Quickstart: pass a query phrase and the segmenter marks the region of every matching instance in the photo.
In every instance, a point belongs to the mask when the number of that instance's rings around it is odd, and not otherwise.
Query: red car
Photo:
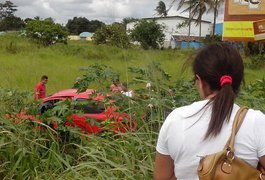
[[[40,108],[40,112],[43,113],[49,109],[55,108],[56,102],[64,100],[69,99],[76,102],[77,106],[74,108],[82,111],[82,113],[74,114],[70,115],[67,119],[65,123],[66,126],[71,126],[80,128],[82,132],[87,133],[97,133],[103,131],[107,131],[105,130],[116,132],[114,133],[126,132],[130,131],[131,132],[135,131],[137,126],[132,120],[130,115],[122,112],[118,112],[118,107],[113,104],[114,100],[110,100],[106,108],[104,102],[107,99],[101,94],[96,92],[95,90],[89,89],[84,92],[78,93],[76,89],[66,89],[68,90],[63,90],[56,93],[43,99],[43,103]],[[98,123],[92,123],[87,119],[92,119]],[[79,101],[80,103],[84,103],[86,105],[78,106]],[[56,128],[57,124],[53,124],[53,127]],[[21,114],[22,116],[26,116],[23,114]],[[30,119],[30,117],[27,118]]]

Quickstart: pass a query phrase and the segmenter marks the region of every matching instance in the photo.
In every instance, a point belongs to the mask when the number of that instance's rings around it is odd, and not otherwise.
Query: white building
[[[189,18],[178,16],[170,16],[166,17],[161,17],[147,18],[143,18],[143,20],[154,20],[159,24],[163,25],[165,27],[164,31],[165,37],[164,47],[166,47],[171,46],[172,42],[171,41],[173,37],[187,37],[188,35],[189,27],[186,25],[180,27],[180,25],[184,23]],[[201,23],[201,37],[204,37],[211,34],[212,26],[211,22],[202,20]],[[194,39],[198,39],[200,30],[199,31],[200,25],[196,25],[195,20],[192,20],[191,23],[190,34],[191,40]],[[134,28],[134,25],[138,22],[132,22],[127,24],[127,30],[130,30]]]

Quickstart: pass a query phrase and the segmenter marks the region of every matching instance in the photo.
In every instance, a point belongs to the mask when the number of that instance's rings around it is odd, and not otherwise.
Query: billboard
[[[261,21],[256,21],[253,23],[254,29],[254,40],[256,41],[265,40],[265,20],[259,20]]]
[[[225,0],[224,24],[223,27],[223,40],[242,41],[258,41],[265,40],[265,34],[264,30],[265,26],[265,0]]]

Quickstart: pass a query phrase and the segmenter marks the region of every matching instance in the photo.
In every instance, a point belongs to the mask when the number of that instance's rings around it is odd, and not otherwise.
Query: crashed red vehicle
[[[77,105],[79,101],[80,103],[85,102],[85,106],[75,106],[76,109],[81,111],[81,113],[69,115],[64,125],[69,126],[78,127],[82,132],[91,134],[92,133],[98,133],[102,131],[111,131],[116,133],[125,132],[134,132],[137,126],[135,122],[133,122],[131,116],[127,114],[122,112],[118,112],[118,107],[113,104],[114,100],[110,100],[106,108],[104,102],[105,98],[104,95],[99,93],[92,89],[89,89],[84,92],[78,93],[76,89],[66,89],[68,90],[63,90],[53,94],[53,95],[47,97],[42,100],[43,102],[40,108],[40,112],[43,113],[49,109],[53,109],[58,101],[62,101],[68,99],[77,103]],[[92,119],[99,123],[90,123],[89,119]],[[57,124],[53,124],[53,127],[56,128]],[[25,119],[28,117],[24,115]],[[22,118],[23,114],[19,117]]]

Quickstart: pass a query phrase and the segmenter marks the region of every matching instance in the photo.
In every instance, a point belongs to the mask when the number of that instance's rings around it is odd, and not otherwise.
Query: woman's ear
[[[197,86],[200,90],[203,88],[203,82],[199,75],[196,74],[195,76],[196,80]]]
[[[207,83],[203,80],[202,80],[200,76],[196,74],[195,76],[196,80],[196,83],[197,89],[199,93],[201,99],[205,99],[206,95],[205,90],[206,92],[207,87]]]

